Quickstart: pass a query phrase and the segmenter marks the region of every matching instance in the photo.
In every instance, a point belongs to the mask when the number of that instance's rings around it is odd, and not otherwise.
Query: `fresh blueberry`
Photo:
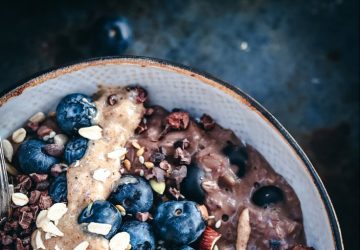
[[[94,32],[93,31],[94,37],[94,50],[97,54],[106,55],[111,55],[120,54],[124,52],[128,47],[132,39],[132,32],[128,22],[126,18],[120,17],[107,17],[99,19],[95,25]]]
[[[88,205],[81,213],[78,218],[78,223],[80,224],[85,223],[89,223],[93,222],[98,223],[109,224],[112,226],[110,232],[104,236],[107,239],[109,239],[116,234],[116,232],[120,229],[122,220],[122,216],[116,207],[108,201],[104,201],[98,200]]]
[[[126,221],[121,228],[121,231],[129,233],[130,237],[130,241],[131,247],[132,250],[154,250],[155,248],[155,241],[154,234],[151,227],[148,223],[144,222],[136,221]]]
[[[192,247],[188,246],[182,246],[176,249],[177,250],[194,250]]]
[[[151,207],[153,203],[153,193],[151,188],[149,184],[143,178],[129,175],[126,175],[121,178],[117,187],[111,194],[109,198],[110,202],[116,205],[119,204],[124,207],[127,212],[134,215],[138,212],[147,212]]]
[[[59,159],[49,155],[44,151],[45,142],[35,139],[31,139],[23,142],[20,146],[17,153],[18,158],[17,160],[19,164],[22,171],[27,174],[34,173],[44,174],[50,171],[52,165],[59,163]]]
[[[157,209],[155,213],[153,225],[158,236],[164,240],[178,246],[187,245],[197,240],[205,229],[205,224],[201,214],[197,207],[197,203],[190,201],[170,201],[161,204]]]
[[[65,202],[67,201],[67,184],[66,173],[62,173],[61,175],[57,176],[51,184],[49,188],[49,194],[52,199],[54,203]]]
[[[283,200],[285,198],[281,189],[275,186],[263,186],[254,192],[252,196],[252,202],[258,206],[263,207],[265,208],[271,204],[277,203]]]
[[[186,199],[194,201],[198,203],[203,203],[205,198],[205,193],[201,185],[204,177],[204,170],[199,167],[195,165],[192,165],[187,168],[187,174],[186,178],[182,181],[181,186],[181,192],[186,198]]]
[[[69,164],[70,164],[76,161],[76,160],[80,160],[84,155],[87,149],[88,144],[88,140],[82,137],[72,137],[66,145],[64,152],[64,157],[68,165]]]
[[[92,121],[95,116],[97,111],[95,106],[92,102],[91,97],[83,94],[78,93],[74,93],[66,96],[62,99],[58,105],[56,110],[56,114],[57,122],[63,131],[68,134],[72,134],[82,127],[87,127],[92,125]]]
[[[243,146],[239,146],[229,145],[223,149],[223,153],[229,158],[230,163],[235,165],[238,166],[238,170],[236,174],[237,176],[241,178],[242,177],[245,175],[245,171],[247,158],[248,158],[246,150]]]

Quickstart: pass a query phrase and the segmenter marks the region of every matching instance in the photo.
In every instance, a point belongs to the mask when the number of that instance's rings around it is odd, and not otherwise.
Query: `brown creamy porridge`
[[[60,117],[61,108],[56,109],[58,113],[47,116],[39,112],[27,122],[23,129],[18,130],[5,142],[8,156],[11,148],[13,152],[11,157],[6,157],[11,181],[15,186],[11,215],[0,224],[0,248],[5,250],[16,249],[48,249],[63,250],[108,249],[112,250],[141,249],[207,250],[278,249],[314,249],[306,246],[300,203],[294,191],[282,176],[276,173],[262,155],[250,145],[245,145],[232,131],[219,126],[209,115],[204,115],[198,120],[193,119],[185,110],[168,111],[161,106],[148,106],[146,91],[140,88],[105,87],[101,86],[92,101],[85,98],[69,101],[71,109],[67,107],[68,116]],[[80,144],[70,147],[70,140],[79,137],[86,141],[86,152],[68,165],[69,156],[79,156]],[[69,132],[64,124],[60,124],[61,119],[68,119],[73,115],[76,119],[70,125],[83,124]],[[21,156],[40,146],[42,158],[28,155],[29,160]],[[54,187],[58,179],[66,171],[66,184],[56,191]],[[80,107],[87,112],[86,116],[78,114]],[[37,171],[34,161],[42,167]],[[91,124],[82,126],[91,119]],[[32,147],[26,145],[32,140]],[[87,220],[79,222],[85,216]],[[91,110],[96,108],[96,114]]]

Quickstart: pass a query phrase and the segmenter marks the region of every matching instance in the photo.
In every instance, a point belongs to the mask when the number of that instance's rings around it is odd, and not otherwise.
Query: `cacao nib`
[[[159,165],[160,163],[161,162],[165,160],[165,155],[160,152],[156,152],[152,154],[150,158],[150,161],[154,163],[155,165]]]
[[[189,114],[186,112],[182,111],[178,111],[176,112],[170,113],[166,118],[166,124],[172,129],[179,130],[183,130],[187,128],[189,124],[190,120]]]
[[[42,210],[46,209],[50,207],[51,207],[52,203],[52,201],[50,197],[51,196],[45,195],[41,195],[39,201],[39,208]]]
[[[41,174],[33,173],[29,175],[32,180],[36,183],[38,183],[44,181],[48,179],[48,175],[46,174]]]
[[[60,163],[58,164],[56,164],[51,167],[51,175],[55,177],[56,177],[62,173],[66,171],[67,171],[68,167],[66,164]]]
[[[178,148],[179,147],[184,150],[185,149],[189,147],[190,145],[190,143],[188,139],[184,138],[184,139],[176,141],[174,144],[174,148]]]
[[[40,197],[40,193],[41,195],[40,191],[36,190],[30,192],[29,204],[34,204],[38,202]]]
[[[201,118],[200,119],[200,123],[202,127],[206,130],[210,130],[214,128],[215,127],[215,123],[212,117],[206,114],[203,114]]]
[[[165,173],[166,172],[162,169],[158,167],[154,167],[153,169],[152,167],[152,172],[158,182],[161,182],[165,181],[165,176],[164,178]]]
[[[170,187],[169,189],[169,193],[176,199],[178,200],[180,198],[184,199],[185,198],[180,192],[180,191],[173,187]]]
[[[44,150],[47,154],[55,157],[59,157],[63,155],[64,151],[64,145],[55,144],[55,143],[53,144],[48,144],[44,146]]]
[[[185,177],[186,177],[187,173],[187,167],[183,165],[179,167],[181,168],[174,169],[171,174],[170,178],[174,180],[176,184],[177,188],[179,188],[180,184]]]
[[[19,222],[19,225],[24,229],[28,229],[34,218],[32,213],[30,212],[23,212]]]
[[[191,157],[190,153],[185,150],[181,149],[183,148],[178,147],[177,149],[176,147],[174,158],[178,160],[180,164],[190,165],[191,161]]]
[[[13,240],[11,236],[7,235],[3,235],[1,238],[1,242],[3,246],[7,246],[13,243]]]
[[[50,184],[49,181],[45,180],[47,181],[44,181],[37,183],[35,189],[38,190],[42,191],[47,190]]]
[[[146,120],[147,119],[143,118],[140,123],[135,130],[136,135],[137,134],[140,134],[147,130],[148,129],[147,127]]]

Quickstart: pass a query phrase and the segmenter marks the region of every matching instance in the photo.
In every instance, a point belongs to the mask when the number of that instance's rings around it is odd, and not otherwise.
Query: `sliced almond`
[[[102,128],[100,128],[100,127],[96,125],[94,126],[80,128],[78,132],[83,137],[92,140],[98,140],[102,138]]]
[[[48,209],[47,216],[48,219],[54,221],[54,222],[59,220],[65,215],[68,210],[66,204],[64,203],[55,203]]]
[[[88,241],[84,241],[82,242],[75,247],[74,250],[86,250],[88,248],[89,244],[89,243]]]
[[[12,197],[12,201],[15,205],[20,206],[25,206],[27,203],[28,205],[29,199],[25,194],[21,193],[13,193],[11,197]]]
[[[237,250],[246,250],[248,241],[250,236],[251,231],[250,220],[249,209],[247,208],[245,208],[241,213],[239,217],[237,229],[236,249]]]
[[[93,178],[98,181],[105,182],[106,182],[106,181],[111,174],[112,173],[108,170],[103,168],[98,168],[100,169],[95,170],[93,174]]]
[[[29,118],[29,121],[33,123],[40,123],[44,121],[46,117],[44,113],[43,112],[39,112],[33,115],[33,116]]]
[[[142,164],[146,163],[145,162],[144,157],[142,156],[137,157],[139,158],[139,162]]]
[[[42,231],[38,230],[36,232],[35,241],[36,249],[46,249],[42,239],[41,232]]]
[[[119,148],[107,154],[107,157],[111,159],[119,159],[125,156],[127,152],[127,149],[125,148]]]
[[[14,151],[12,144],[6,139],[2,140],[4,155],[6,159],[10,162],[12,161],[12,159]]]
[[[13,132],[12,136],[12,140],[16,143],[20,143],[23,142],[26,136],[26,130],[23,128],[21,128]]]
[[[58,134],[54,136],[54,143],[58,145],[65,145],[68,141],[68,137],[64,134]]]
[[[118,233],[114,236],[111,239],[109,243],[110,250],[127,250],[130,243],[130,235],[126,232],[122,232]]]
[[[164,193],[166,186],[165,182],[157,182],[157,181],[153,179],[149,181],[150,185],[155,192],[162,195]]]
[[[38,228],[42,228],[43,225],[49,222],[49,220],[47,216],[48,212],[47,210],[41,210],[38,215],[36,219],[36,227]]]
[[[92,222],[88,224],[87,229],[89,232],[102,235],[107,235],[110,231],[112,227],[112,225],[103,223],[98,223]]]
[[[62,236],[60,237],[64,236],[64,233],[59,230],[59,228],[57,228],[53,222],[49,221],[48,222],[43,224],[41,228],[46,232],[50,233],[56,236]]]
[[[45,240],[48,240],[52,238],[53,237],[55,236],[50,233],[46,232],[45,235]]]
[[[126,214],[126,210],[123,206],[119,205],[116,205],[117,210],[118,209],[122,216],[125,216]]]

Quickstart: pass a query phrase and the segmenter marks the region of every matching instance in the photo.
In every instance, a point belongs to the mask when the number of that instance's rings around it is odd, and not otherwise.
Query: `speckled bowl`
[[[326,191],[318,175],[305,154],[293,138],[273,116],[252,98],[240,90],[231,85],[202,72],[186,67],[160,60],[136,57],[122,57],[97,59],[87,61],[61,68],[48,71],[32,78],[0,97],[0,136],[4,137],[23,124],[28,117],[39,111],[53,111],[60,98],[69,93],[80,92],[91,94],[95,92],[98,84],[111,85],[119,85],[140,84],[148,90],[152,102],[162,105],[169,109],[180,107],[186,109],[196,116],[206,113],[210,114],[223,126],[231,129],[246,142],[254,146],[267,160],[292,186],[300,199],[303,213],[306,236],[309,244],[319,250],[343,249],[341,233],[333,207]]]

